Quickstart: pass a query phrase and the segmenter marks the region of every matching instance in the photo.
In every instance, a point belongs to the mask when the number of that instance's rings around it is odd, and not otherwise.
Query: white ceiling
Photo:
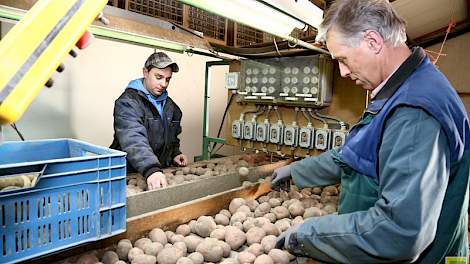
[[[397,11],[408,23],[407,30],[408,35],[411,39],[415,39],[424,35],[435,31],[447,26],[453,14],[456,22],[460,22],[467,19],[468,11],[467,3],[470,1],[466,0],[395,0],[392,4]]]

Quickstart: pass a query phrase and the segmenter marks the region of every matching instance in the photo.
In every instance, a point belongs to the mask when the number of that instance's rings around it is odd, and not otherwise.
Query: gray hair
[[[319,28],[316,40],[320,42],[326,42],[328,32],[333,28],[343,37],[345,44],[351,47],[357,47],[362,39],[363,33],[367,30],[373,30],[379,33],[386,43],[396,47],[406,42],[406,21],[398,15],[391,5],[388,0],[336,0],[331,6],[326,13],[323,21]]]

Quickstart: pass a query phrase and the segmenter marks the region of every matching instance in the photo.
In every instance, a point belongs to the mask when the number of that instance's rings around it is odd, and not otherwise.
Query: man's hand
[[[174,160],[175,164],[182,167],[183,166],[187,166],[187,158],[184,154],[180,154],[178,155],[174,158]]]
[[[277,169],[273,172],[270,185],[273,190],[277,190],[278,191],[281,189],[288,191],[289,191],[291,176],[291,165],[288,165]]]
[[[167,185],[166,176],[161,172],[156,172],[152,174],[147,178],[148,191],[149,190],[151,190],[160,188],[167,187]]]
[[[275,248],[280,249],[285,249],[292,253],[292,249],[296,248],[298,243],[296,237],[296,232],[300,225],[300,224],[293,226],[288,229],[284,232],[282,233],[278,236],[276,241]]]

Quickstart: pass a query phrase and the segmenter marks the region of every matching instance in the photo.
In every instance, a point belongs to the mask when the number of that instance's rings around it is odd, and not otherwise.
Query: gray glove
[[[296,232],[300,225],[300,224],[291,227],[284,232],[279,235],[281,236],[278,236],[275,244],[275,248],[279,249],[283,249],[288,250],[292,254],[294,249],[298,248],[298,243],[297,239]]]
[[[274,171],[271,177],[271,181],[270,185],[272,189],[278,191],[282,189],[283,190],[288,191],[290,190],[291,172],[291,165],[286,165],[286,166],[279,168],[275,170]]]

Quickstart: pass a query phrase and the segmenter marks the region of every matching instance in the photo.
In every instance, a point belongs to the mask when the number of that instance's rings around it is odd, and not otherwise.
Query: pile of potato
[[[306,219],[336,213],[339,191],[339,186],[328,186],[323,188],[318,187],[299,190],[292,186],[290,193],[273,191],[255,200],[246,200],[238,198],[232,200],[228,209],[224,209],[214,216],[202,216],[185,224],[178,226],[174,232],[155,228],[145,237],[139,239],[133,243],[129,239],[124,239],[119,242],[114,251],[106,251],[100,261],[105,264],[121,264],[125,263],[142,264],[177,264],[228,263],[285,264],[296,258],[286,251],[274,248],[277,236],[292,226],[300,224]],[[77,263],[84,264],[83,260],[88,256],[97,260],[96,256],[87,255],[80,258]]]
[[[6,191],[19,189],[26,188],[34,187],[36,184],[39,173],[26,173],[26,174],[11,176],[5,176],[0,178],[0,191]]]
[[[234,160],[229,158],[202,164],[195,163],[186,167],[178,168],[170,172],[165,172],[166,178],[169,186],[180,184],[211,177],[231,173],[240,172],[241,175],[246,176],[248,173],[248,167],[259,166],[267,163],[264,159],[256,158],[246,155],[237,160]],[[138,174],[132,174],[127,177],[126,195],[128,196],[136,194],[147,190],[147,184],[145,178]]]

